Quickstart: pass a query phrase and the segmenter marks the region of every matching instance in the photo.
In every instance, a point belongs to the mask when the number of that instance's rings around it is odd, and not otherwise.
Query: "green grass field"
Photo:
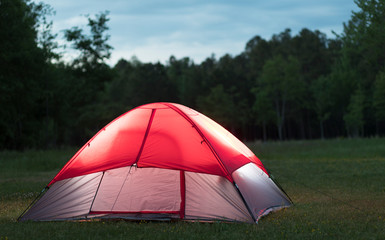
[[[220,223],[158,222],[128,222],[124,221],[90,222],[29,222],[17,223],[16,219],[75,152],[78,149],[52,150],[48,151],[0,152],[0,240],[7,239],[351,239],[385,239],[385,138],[374,138],[372,139],[346,139],[257,143],[248,144],[295,203],[293,207],[271,214],[261,219],[258,224]]]

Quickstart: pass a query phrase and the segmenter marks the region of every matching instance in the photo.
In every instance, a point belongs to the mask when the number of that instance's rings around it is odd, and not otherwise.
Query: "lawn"
[[[303,141],[271,142],[265,143],[257,142],[248,144],[295,203],[293,207],[270,214],[260,220],[258,224],[169,222],[128,222],[124,221],[88,222],[31,222],[17,223],[16,219],[75,152],[78,149],[66,149],[43,151],[28,150],[24,152],[0,151],[0,240],[7,239],[351,239],[385,239],[385,138],[373,138],[371,139],[343,139]]]

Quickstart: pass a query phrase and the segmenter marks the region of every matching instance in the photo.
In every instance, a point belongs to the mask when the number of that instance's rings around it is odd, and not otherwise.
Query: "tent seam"
[[[134,164],[137,164],[140,158],[146,141],[152,124],[156,110],[157,109],[152,109],[151,115],[149,120],[145,134],[142,142],[141,147],[138,153],[136,160]]]
[[[186,196],[186,192],[185,175],[185,171],[181,170],[180,173],[180,189],[181,195],[180,212],[180,219],[184,219],[185,217],[185,210]]]
[[[235,182],[235,180],[233,184],[234,186],[241,198],[246,207],[246,208],[251,216],[254,222],[257,222],[257,220],[254,215],[252,211],[247,203],[240,190]]]
[[[188,121],[196,130],[203,140],[207,145],[220,165],[223,169],[225,171],[226,175],[231,182],[233,182],[232,176],[231,175],[227,168],[224,164],[219,156],[211,144],[199,128],[192,119],[191,119],[180,109],[176,106],[172,104],[168,103],[162,103],[165,105],[171,108],[172,109]]]
[[[130,174],[132,165],[136,164],[136,167],[138,162],[144,147],[148,134],[150,130],[151,125],[155,114],[156,109],[152,109],[151,115],[149,119],[149,120],[145,134],[143,138],[142,144],[137,156],[135,163],[131,165],[131,166],[126,175],[125,180],[124,180],[117,196],[113,205],[112,204],[111,212],[115,206],[116,203],[126,182],[128,175]]]
[[[138,109],[142,106],[138,106],[138,107],[132,109],[122,114],[109,123],[100,130],[89,140],[78,150],[75,154],[63,167],[55,176],[49,183],[47,186],[49,186],[53,184],[55,182],[57,182],[57,180],[55,180],[56,177],[60,175],[60,173],[65,171],[72,162],[82,153],[85,148],[90,146],[91,142],[102,132],[106,130],[106,128],[110,126],[113,123],[124,116],[128,113],[136,109]],[[65,178],[63,179],[59,179],[62,180],[67,179]]]
[[[99,190],[101,184],[105,174],[105,172],[104,170],[100,180],[94,196],[89,210],[89,215],[92,210],[93,205]],[[87,219],[87,216],[86,217]]]

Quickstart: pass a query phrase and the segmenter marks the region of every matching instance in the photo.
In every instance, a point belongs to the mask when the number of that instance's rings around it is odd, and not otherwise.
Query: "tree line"
[[[319,30],[312,31],[304,27],[296,36],[288,28],[267,40],[257,35],[246,43],[244,51],[234,57],[228,54],[217,58],[213,55],[198,64],[188,57],[178,59],[171,55],[167,63],[143,63],[134,57],[128,60],[122,59],[112,67],[105,63],[111,54],[108,31],[108,11],[89,17],[86,29],[75,27],[64,30],[64,38],[79,55],[71,62],[65,62],[61,56],[56,34],[51,33],[52,23],[46,19],[55,12],[49,5],[32,3],[27,0],[1,0],[0,8],[0,149],[48,148],[66,145],[81,145],[112,119],[137,106],[147,103],[161,101],[177,102],[200,111],[221,124],[242,140],[275,140],[380,136],[385,134],[385,24],[385,3],[379,0],[359,0],[355,1],[360,10],[352,14],[348,22],[343,24],[343,32],[330,39]]]

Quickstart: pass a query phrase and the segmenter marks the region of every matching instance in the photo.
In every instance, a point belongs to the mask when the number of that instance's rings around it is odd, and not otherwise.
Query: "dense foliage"
[[[51,147],[63,145],[78,145],[83,143],[105,124],[126,111],[141,104],[158,101],[177,102],[201,111],[223,125],[243,140],[267,139],[305,139],[346,136],[347,137],[385,135],[385,40],[385,2],[378,0],[356,0],[359,11],[353,12],[350,20],[344,24],[344,31],[331,39],[318,30],[312,31],[305,28],[293,36],[289,28],[267,40],[256,36],[246,43],[245,50],[236,56],[225,55],[219,58],[212,56],[198,64],[187,58],[177,59],[171,56],[166,64],[158,63],[143,63],[134,58],[127,60],[121,59],[113,68],[104,62],[110,57],[112,48],[108,43],[108,11],[88,18],[88,29],[73,27],[64,31],[66,39],[79,54],[72,63],[63,62],[56,52],[56,37],[51,31],[52,22],[48,22],[46,16],[54,12],[48,5],[31,3],[27,0],[0,0],[0,148],[17,149]]]

